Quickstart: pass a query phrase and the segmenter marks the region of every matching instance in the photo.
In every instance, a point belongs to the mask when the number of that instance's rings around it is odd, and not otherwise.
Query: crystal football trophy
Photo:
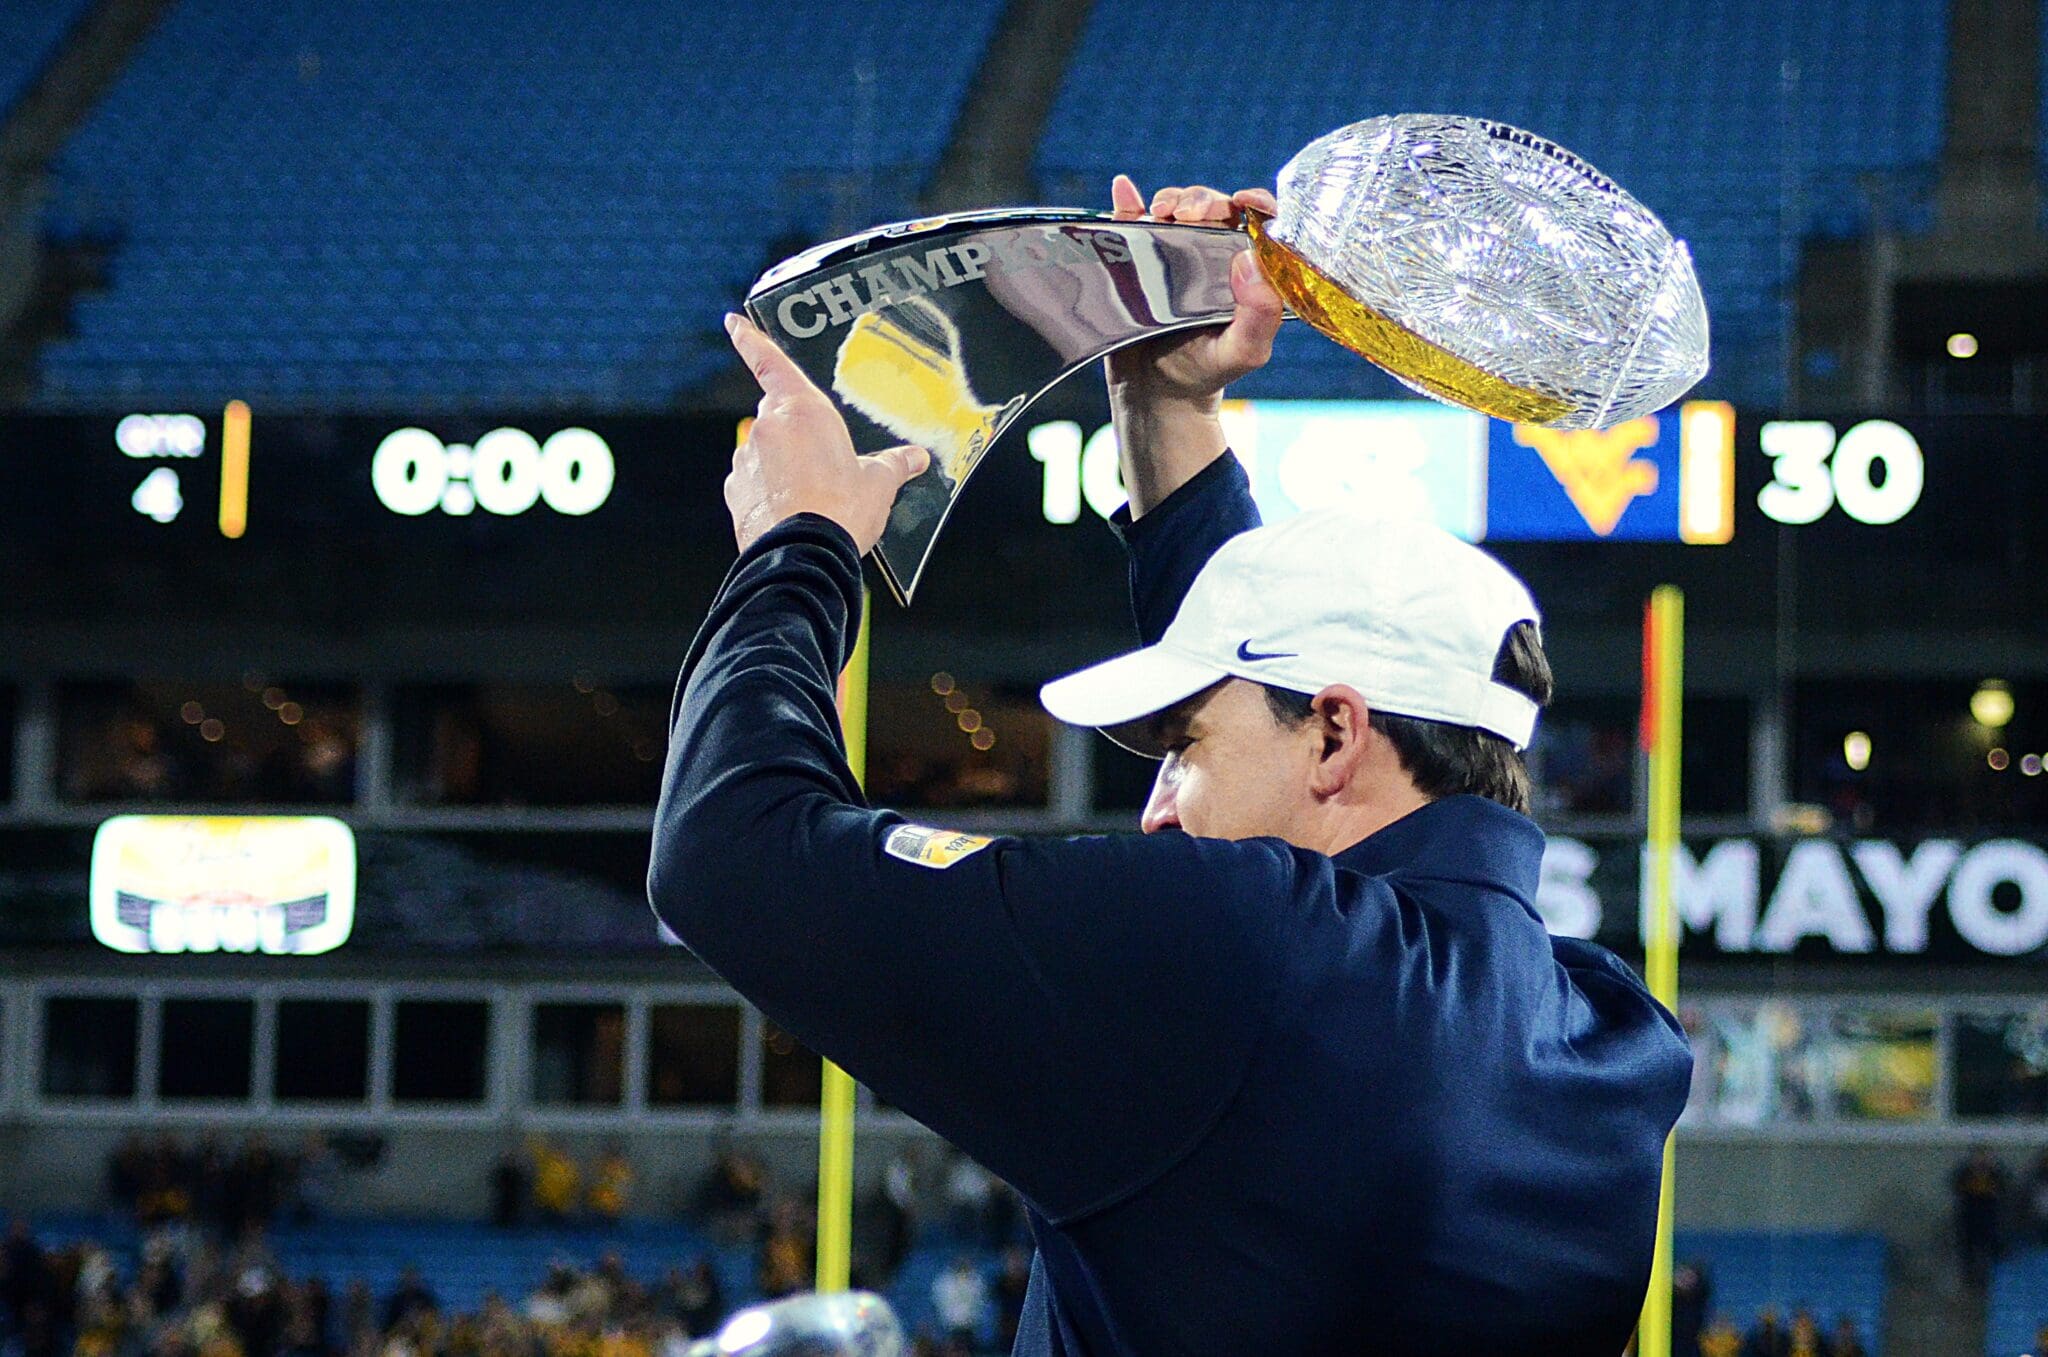
[[[953,503],[990,448],[1035,399],[1085,363],[1144,338],[1231,319],[1230,260],[1247,246],[1292,313],[1423,394],[1503,419],[1565,429],[1607,428],[1669,405],[1707,371],[1708,319],[1688,251],[1647,208],[1575,155],[1520,129],[1471,117],[1408,114],[1357,122],[1311,142],[1279,172],[1276,216],[1249,214],[1243,229],[1138,220],[1075,209],[1025,208],[960,213],[889,225],[812,248],[769,269],[748,293],[747,313],[839,405],[861,453],[907,442],[930,448],[933,465],[903,489],[874,555],[892,590],[907,604]]]
[[[864,1292],[807,1293],[739,1311],[723,1324],[717,1333],[690,1345],[684,1357],[904,1357],[906,1349],[902,1327],[889,1305],[878,1296]]]

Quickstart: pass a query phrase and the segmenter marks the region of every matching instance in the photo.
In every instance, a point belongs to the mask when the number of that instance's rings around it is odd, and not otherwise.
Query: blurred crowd
[[[681,1357],[692,1339],[714,1332],[737,1304],[804,1291],[813,1284],[814,1184],[778,1185],[761,1155],[728,1141],[675,1205],[719,1246],[751,1261],[750,1295],[732,1295],[709,1257],[679,1259],[659,1277],[630,1276],[618,1254],[555,1261],[529,1295],[491,1296],[473,1313],[452,1313],[439,1302],[431,1278],[409,1268],[388,1294],[374,1294],[362,1280],[286,1275],[268,1241],[272,1224],[317,1222],[341,1199],[339,1174],[382,1149],[316,1134],[283,1148],[257,1133],[234,1145],[212,1132],[187,1143],[166,1133],[126,1136],[107,1161],[107,1196],[141,1228],[141,1252],[128,1269],[91,1239],[46,1250],[18,1220],[0,1245],[0,1357]],[[855,1285],[886,1290],[919,1240],[943,1239],[954,1252],[931,1280],[915,1349],[920,1357],[959,1357],[1011,1348],[1028,1284],[1031,1260],[1018,1199],[971,1160],[912,1141],[898,1149],[856,1212]],[[508,1152],[493,1169],[488,1216],[505,1230],[615,1224],[635,1207],[636,1173],[623,1145],[608,1144],[584,1158],[552,1136],[535,1135]],[[1696,1261],[1675,1268],[1673,1352],[1681,1357],[1864,1357],[1864,1338],[1844,1315],[1827,1323],[1808,1306],[1767,1306],[1745,1320],[1715,1307],[1709,1269]],[[1951,1174],[1959,1261],[1966,1281],[1982,1287],[1996,1259],[2017,1240],[2048,1245],[2048,1151],[2017,1175],[1987,1147],[1978,1147]]]
[[[959,1249],[933,1280],[928,1298],[934,1322],[916,1334],[919,1355],[960,1357],[984,1351],[1010,1352],[1021,1316],[1031,1263],[1021,1203],[1013,1192],[963,1154],[930,1155],[913,1142],[899,1149],[890,1159],[876,1189],[856,1206],[852,1281],[856,1288],[886,1290],[908,1257],[914,1241],[937,1229]],[[691,1211],[720,1241],[752,1247],[759,1292],[770,1299],[809,1287],[813,1276],[814,1192],[790,1197],[775,1193],[762,1160],[741,1147],[724,1146],[692,1194]],[[991,1270],[981,1260],[994,1255],[1000,1262]]]
[[[1965,1284],[1981,1291],[1988,1283],[1993,1266],[2014,1243],[2048,1246],[2048,1150],[2039,1151],[2023,1174],[2016,1177],[1988,1146],[1976,1146],[1952,1171],[1949,1184],[1953,1203],[1958,1262]]]
[[[0,1346],[20,1357],[466,1357],[681,1357],[692,1336],[714,1331],[727,1309],[716,1276],[706,1259],[676,1266],[651,1286],[629,1276],[615,1253],[587,1267],[558,1261],[531,1295],[513,1300],[493,1294],[473,1313],[448,1313],[420,1271],[409,1267],[389,1294],[377,1297],[361,1279],[348,1282],[338,1299],[321,1276],[291,1277],[280,1268],[260,1226],[250,1225],[232,1247],[222,1247],[201,1230],[161,1226],[146,1235],[139,1268],[125,1279],[104,1246],[89,1240],[46,1251],[36,1243],[25,1222],[15,1222],[0,1250]]]
[[[124,1138],[107,1162],[107,1194],[141,1228],[140,1252],[125,1266],[93,1239],[45,1249],[18,1220],[0,1244],[0,1357],[682,1357],[692,1339],[715,1332],[736,1305],[808,1289],[813,1282],[814,1184],[778,1185],[763,1158],[739,1142],[726,1142],[676,1205],[720,1248],[750,1262],[751,1293],[737,1296],[710,1257],[679,1258],[658,1277],[631,1276],[618,1254],[556,1259],[528,1295],[492,1295],[470,1313],[444,1308],[431,1277],[409,1267],[388,1293],[376,1294],[359,1278],[287,1275],[268,1239],[272,1222],[317,1222],[340,1198],[338,1175],[376,1149],[316,1134],[285,1150],[256,1134],[234,1146],[212,1133],[188,1143],[160,1134]],[[961,1357],[1011,1349],[1029,1281],[1031,1257],[1017,1198],[969,1159],[912,1141],[898,1149],[856,1212],[855,1285],[885,1291],[919,1240],[943,1239],[951,1254],[930,1280],[914,1347],[919,1357]],[[633,1208],[637,1177],[622,1145],[607,1144],[585,1159],[550,1136],[535,1135],[505,1155],[493,1169],[488,1216],[503,1229],[606,1226]],[[1715,1307],[1711,1274],[1702,1262],[1674,1269],[1673,1352],[1681,1357],[1864,1357],[1864,1338],[1847,1316],[1828,1324],[1807,1306],[1765,1307],[1746,1321]],[[1983,1148],[1958,1165],[1952,1179],[1965,1275],[1979,1279],[2015,1230],[2048,1244],[2048,1153],[2018,1181]]]
[[[622,1219],[631,1204],[636,1175],[631,1162],[621,1145],[609,1144],[587,1166],[558,1140],[538,1134],[527,1139],[523,1152],[510,1151],[500,1159],[492,1175],[491,1218],[500,1228],[512,1228],[532,1221],[554,1225],[581,1219],[600,1223]]]
[[[1866,1357],[1867,1347],[1853,1318],[1839,1315],[1831,1327],[1824,1327],[1820,1317],[1806,1304],[1795,1306],[1788,1315],[1779,1305],[1763,1305],[1745,1328],[1734,1315],[1713,1309],[1713,1283],[1706,1264],[1695,1261],[1679,1264],[1673,1271],[1672,1353],[1677,1357]]]
[[[127,1136],[111,1154],[106,1169],[107,1195],[139,1228],[140,1249],[122,1258],[91,1237],[47,1248],[18,1220],[0,1245],[0,1357],[681,1357],[691,1340],[714,1332],[737,1305],[809,1289],[814,1282],[814,1184],[779,1187],[762,1157],[737,1142],[725,1144],[679,1206],[728,1256],[747,1259],[748,1295],[735,1295],[711,1257],[680,1258],[659,1277],[631,1276],[618,1254],[556,1259],[529,1295],[491,1295],[471,1313],[444,1307],[431,1277],[410,1266],[388,1293],[375,1294],[361,1278],[289,1274],[270,1241],[273,1224],[314,1224],[346,1197],[344,1171],[381,1151],[340,1137],[310,1136],[287,1152],[258,1133],[235,1145],[209,1132],[188,1143],[167,1134]],[[885,1291],[919,1239],[944,1239],[950,1261],[918,1286],[925,1320],[914,1325],[918,1357],[959,1357],[1010,1349],[1023,1306],[1031,1260],[1018,1199],[970,1160],[913,1143],[899,1150],[856,1213],[854,1285]],[[501,1229],[605,1228],[633,1206],[635,1174],[623,1147],[612,1143],[583,1159],[554,1137],[535,1135],[501,1158],[491,1174],[488,1215]]]
[[[168,1133],[124,1138],[107,1163],[107,1194],[142,1230],[141,1254],[127,1274],[102,1244],[88,1240],[46,1250],[16,1221],[0,1249],[0,1357],[681,1357],[692,1339],[714,1332],[737,1304],[809,1289],[814,1278],[814,1185],[778,1186],[763,1158],[739,1142],[725,1142],[677,1206],[719,1246],[751,1261],[752,1295],[731,1295],[710,1257],[679,1259],[657,1279],[631,1276],[618,1254],[555,1261],[529,1295],[491,1295],[472,1313],[444,1308],[430,1278],[409,1267],[388,1294],[374,1294],[362,1280],[286,1275],[267,1239],[272,1222],[312,1223],[331,1211],[345,1164],[362,1162],[366,1147],[314,1134],[287,1151],[254,1134],[234,1147],[210,1132],[186,1145]],[[1029,1281],[1030,1256],[1018,1199],[971,1160],[912,1141],[898,1149],[855,1214],[854,1284],[886,1290],[920,1239],[943,1238],[954,1252],[931,1279],[914,1351],[921,1357],[960,1357],[1011,1349]],[[556,1138],[535,1134],[500,1158],[490,1179],[489,1218],[504,1230],[615,1224],[635,1206],[636,1172],[622,1145],[607,1144],[585,1159]],[[1764,1308],[1746,1322],[1715,1308],[1709,1270],[1696,1261],[1674,1269],[1674,1353],[1682,1357],[1864,1357],[1864,1340],[1846,1316],[1828,1326],[1808,1307]],[[1978,1150],[1953,1175],[1965,1269],[1975,1277],[2003,1245],[2009,1220],[2048,1243],[2048,1154],[2018,1187],[1995,1157]]]
[[[167,1131],[150,1138],[131,1131],[110,1155],[106,1172],[108,1199],[146,1228],[186,1222],[220,1237],[237,1237],[246,1227],[268,1225],[285,1212],[298,1219],[312,1218],[327,1211],[336,1169],[335,1150],[323,1134],[310,1134],[292,1151],[279,1151],[259,1132],[231,1149],[218,1133],[208,1132],[188,1147]]]

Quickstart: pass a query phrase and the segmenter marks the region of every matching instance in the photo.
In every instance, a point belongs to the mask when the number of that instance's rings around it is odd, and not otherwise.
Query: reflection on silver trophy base
[[[904,1357],[904,1331],[890,1307],[880,1297],[862,1291],[825,1294],[808,1293],[741,1310],[726,1321],[717,1335],[693,1343],[685,1357]]]

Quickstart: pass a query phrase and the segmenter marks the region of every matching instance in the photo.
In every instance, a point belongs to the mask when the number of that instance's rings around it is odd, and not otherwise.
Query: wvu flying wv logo
[[[1653,494],[1659,486],[1659,469],[1655,462],[1637,458],[1637,453],[1658,443],[1659,423],[1655,416],[1643,416],[1607,430],[1557,430],[1521,424],[1512,431],[1515,442],[1536,451],[1592,531],[1603,538],[1612,534],[1626,511],[1637,498]]]

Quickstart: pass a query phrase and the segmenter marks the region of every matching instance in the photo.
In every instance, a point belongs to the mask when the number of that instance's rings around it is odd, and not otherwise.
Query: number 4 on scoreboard
[[[139,513],[161,524],[173,521],[184,506],[177,473],[173,468],[159,467],[149,472],[138,485],[131,497],[131,505]]]

